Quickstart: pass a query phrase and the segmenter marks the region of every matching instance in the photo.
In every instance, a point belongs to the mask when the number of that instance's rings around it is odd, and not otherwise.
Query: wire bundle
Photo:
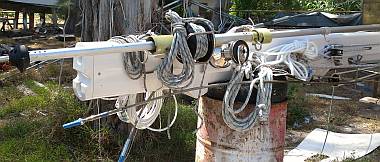
[[[137,107],[135,107],[129,108],[124,111],[116,113],[121,121],[133,124],[137,129],[148,129],[154,131],[164,131],[171,127],[174,123],[175,120],[177,116],[178,108],[176,99],[173,95],[174,98],[175,104],[175,114],[172,121],[171,121],[167,127],[158,129],[149,127],[155,122],[155,121],[159,115],[164,101],[164,99],[158,99],[150,102],[146,105],[138,110],[137,111]],[[138,102],[142,102],[139,99],[138,95],[126,95],[124,96],[120,96],[117,100],[115,106],[116,108],[120,109],[128,105],[132,105]],[[155,91],[157,92],[152,92],[154,93],[152,97],[155,98],[159,97],[163,95],[163,91]],[[147,100],[150,95],[152,95],[148,92],[149,93],[145,93],[145,100]]]
[[[308,59],[314,59],[318,57],[318,51],[314,43],[306,41],[294,41],[294,42],[271,48],[263,52],[255,52],[256,58],[252,61],[247,61],[242,65],[238,65],[235,69],[226,91],[224,98],[222,110],[222,115],[225,122],[230,128],[239,131],[245,131],[253,127],[259,117],[260,121],[268,121],[271,105],[272,83],[264,83],[273,81],[273,75],[282,75],[286,73],[286,71],[274,68],[281,64],[285,64],[289,68],[290,74],[304,81],[310,79],[311,74],[304,64],[294,59],[294,55],[301,54],[301,57],[304,57]],[[248,76],[251,81],[246,99],[240,108],[234,108],[234,102],[242,85],[238,83],[243,81],[244,76]],[[243,118],[240,113],[244,111],[249,101],[251,94],[256,83],[258,83],[257,87],[256,107]],[[252,69],[252,63],[257,61],[258,65],[255,69]],[[255,71],[259,71],[255,79]]]
[[[126,73],[129,77],[130,78],[134,80],[138,79],[143,75],[145,66],[145,61],[146,63],[147,56],[145,56],[146,52],[147,51],[138,51],[136,52],[127,52],[123,53],[123,58],[124,68],[126,72]],[[138,42],[139,40],[138,36],[133,35],[129,35],[127,36],[119,36],[113,37],[108,41],[116,42],[120,44],[131,43]]]
[[[242,112],[245,108],[249,101],[254,85],[254,81],[251,82],[248,94],[247,95],[246,99],[240,108],[236,109],[234,107],[235,100],[238,94],[241,87],[241,86],[242,85],[238,83],[243,81],[245,75],[245,71],[252,71],[252,66],[250,62],[247,62],[242,65],[237,66],[234,71],[231,79],[227,87],[223,102],[222,111],[222,115],[225,122],[230,128],[238,131],[242,131],[247,130],[253,126],[255,121],[256,121],[257,112],[258,111],[254,110],[244,117],[241,117],[237,115]],[[249,78],[252,80],[253,76]]]
[[[173,31],[173,35],[174,35],[170,50],[159,66],[157,71],[158,79],[160,79],[163,84],[169,88],[184,88],[191,84],[193,79],[194,61],[200,58],[204,57],[207,52],[208,46],[208,42],[207,35],[201,34],[197,34],[196,37],[197,45],[194,57],[192,55],[187,42],[187,31],[185,27],[185,23],[193,19],[182,19],[177,13],[172,11],[168,11],[164,16],[172,23]],[[174,74],[172,69],[173,67],[173,63],[177,56],[182,60],[182,71],[178,74]],[[206,31],[203,27],[192,23],[189,23],[193,30],[197,33]],[[197,21],[202,20],[200,19],[196,19]]]

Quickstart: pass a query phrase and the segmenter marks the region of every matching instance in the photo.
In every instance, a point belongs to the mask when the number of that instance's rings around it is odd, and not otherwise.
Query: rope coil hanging
[[[138,79],[142,76],[145,71],[145,63],[147,59],[147,51],[138,51],[136,52],[127,52],[123,53],[123,62],[126,73],[130,79],[134,80]],[[138,42],[140,38],[134,35],[129,35],[127,36],[117,36],[113,37],[108,41],[115,42],[121,44],[131,43]]]
[[[222,115],[225,122],[230,128],[239,131],[244,131],[248,130],[254,126],[258,119],[261,121],[268,121],[271,105],[272,83],[264,83],[267,82],[273,81],[273,76],[288,74],[283,70],[277,69],[275,68],[281,64],[287,65],[291,75],[299,79],[305,81],[310,79],[311,73],[309,69],[302,63],[296,60],[294,55],[301,54],[302,59],[314,59],[318,57],[318,51],[314,43],[306,41],[293,41],[295,42],[284,44],[268,49],[265,52],[257,51],[253,53],[257,55],[252,60],[248,61],[241,65],[238,65],[235,69],[226,91],[224,98],[222,110]],[[243,81],[244,75],[248,76],[251,81],[246,99],[240,108],[234,108],[234,103],[239,91],[242,86],[238,83]],[[249,101],[251,94],[256,83],[258,83],[257,87],[256,105],[255,109],[250,111],[247,115],[243,116],[238,113],[244,112]],[[258,62],[258,66],[253,69],[251,65]],[[258,71],[257,77],[255,79],[255,72]]]
[[[169,88],[184,88],[191,84],[194,78],[193,73],[195,61],[204,58],[209,54],[211,55],[210,48],[214,46],[210,44],[210,38],[204,33],[208,31],[202,25],[198,25],[194,22],[200,22],[208,27],[210,31],[214,28],[209,21],[205,19],[195,18],[188,18],[182,19],[177,13],[172,11],[168,11],[165,15],[166,19],[172,23],[173,33],[173,39],[169,53],[165,57],[162,61],[157,70],[157,74],[158,78],[163,84]],[[173,69],[173,63],[177,57],[182,64],[182,69],[178,74],[174,74]],[[191,41],[195,41],[195,48],[192,44],[188,44],[189,39]],[[192,32],[193,37],[189,34],[187,34]]]
[[[157,118],[160,114],[161,109],[165,99],[162,98],[149,102],[143,107],[133,107],[117,113],[118,116],[121,121],[132,124],[138,129],[148,129],[152,131],[156,131],[159,132],[164,131],[170,128],[174,123],[177,117],[178,109],[178,104],[175,96],[173,95],[174,102],[175,106],[175,110],[173,118],[168,124],[167,127],[161,128],[152,128],[151,125],[155,122]],[[142,94],[121,96],[116,100],[115,106],[117,109],[121,109],[129,105],[133,105],[139,102],[147,100],[151,93],[147,91],[144,98],[146,99],[140,98]],[[153,92],[153,98],[157,98],[164,95],[161,89],[157,91]]]

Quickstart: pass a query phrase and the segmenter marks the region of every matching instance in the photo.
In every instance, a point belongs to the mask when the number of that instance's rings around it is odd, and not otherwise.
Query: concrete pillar
[[[363,0],[363,6],[362,4],[363,10],[362,8],[363,14],[363,24],[380,24],[380,0]]]

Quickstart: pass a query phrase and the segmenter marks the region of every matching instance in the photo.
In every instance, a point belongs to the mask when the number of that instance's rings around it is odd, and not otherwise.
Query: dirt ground
[[[372,82],[361,84],[347,85],[335,87],[335,91],[334,95],[344,97],[350,98],[350,100],[332,100],[332,108],[330,122],[327,121],[329,110],[331,103],[331,99],[328,99],[308,96],[304,104],[310,114],[310,122],[301,124],[296,126],[288,126],[286,136],[286,150],[289,151],[298,145],[313,129],[317,128],[328,129],[335,132],[353,134],[368,133],[368,134],[380,132],[380,106],[373,104],[367,104],[359,102],[359,98],[370,96],[371,98],[374,90]],[[296,96],[306,96],[307,93],[313,93],[331,95],[332,93],[332,85],[298,85],[300,86]],[[378,148],[368,155],[355,161],[380,161],[380,149]],[[349,161],[354,161],[356,160],[346,160]],[[380,93],[379,89],[376,90]],[[374,71],[380,71],[378,69]]]

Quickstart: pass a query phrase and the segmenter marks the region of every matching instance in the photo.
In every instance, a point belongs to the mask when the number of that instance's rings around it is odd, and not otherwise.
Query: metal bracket
[[[272,39],[272,35],[269,29],[265,28],[257,28],[252,31],[253,33],[253,42],[264,44],[265,43],[271,43]]]
[[[157,35],[148,37],[147,38],[146,40],[151,41],[153,41],[155,46],[155,49],[152,51],[151,52],[156,55],[157,54],[162,54],[167,53],[170,49],[170,47],[172,43],[173,39],[173,35]]]

